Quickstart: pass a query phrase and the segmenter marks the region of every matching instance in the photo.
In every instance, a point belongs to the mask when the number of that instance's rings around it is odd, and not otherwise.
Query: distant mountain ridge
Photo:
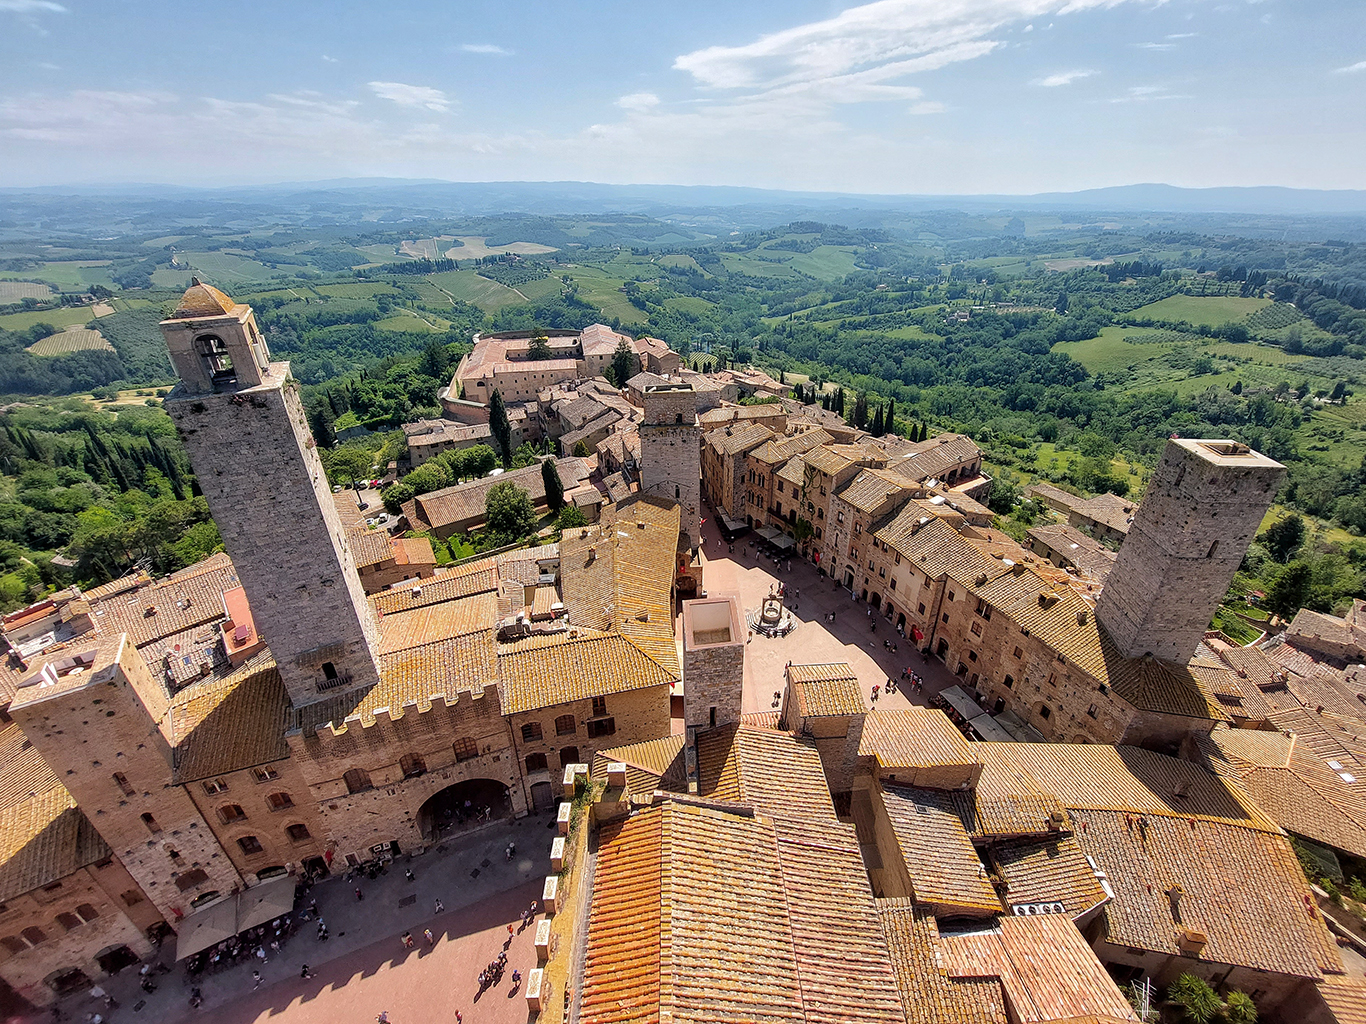
[[[276,201],[324,203],[345,206],[364,204],[441,207],[470,216],[497,213],[564,214],[610,212],[658,214],[663,211],[758,207],[799,210],[872,209],[888,211],[961,210],[965,211],[1064,210],[1317,216],[1366,215],[1366,190],[1313,190],[1276,186],[1189,188],[1152,182],[1075,191],[1016,195],[898,195],[780,190],[737,186],[628,184],[564,181],[451,182],[429,179],[369,178],[203,188],[152,184],[99,184],[0,189],[0,197],[72,196],[183,199],[256,203]]]

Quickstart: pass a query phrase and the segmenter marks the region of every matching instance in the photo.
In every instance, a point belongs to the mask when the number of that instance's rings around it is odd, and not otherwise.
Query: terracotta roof
[[[1026,496],[1044,500],[1051,505],[1055,504],[1070,509],[1078,502],[1084,500],[1078,495],[1064,490],[1047,482],[1037,482],[1026,487],[1025,492]]]
[[[981,765],[980,759],[969,743],[944,713],[938,709],[912,707],[899,710],[873,710],[866,715],[859,745],[859,756],[875,756],[880,767],[887,770],[933,768],[950,765],[967,767]]]
[[[698,422],[705,430],[732,423],[740,423],[752,420],[766,420],[778,417],[786,419],[786,412],[780,405],[765,404],[750,406],[725,406],[703,412],[698,415]]]
[[[804,718],[863,714],[866,708],[858,678],[851,666],[846,663],[793,665],[787,668],[787,676],[794,688],[799,716]]]
[[[853,455],[844,450],[842,446],[828,445],[823,445],[808,452],[806,460],[817,471],[828,476],[833,476],[854,464],[859,458],[862,453],[858,455]]]
[[[217,622],[225,617],[223,593],[241,585],[229,556],[221,552],[150,585],[93,602],[93,617],[101,633],[126,632],[139,648],[155,641],[204,623]]]
[[[1116,554],[1088,535],[1065,523],[1035,527],[1026,532],[1029,538],[1040,542],[1059,554],[1066,563],[1072,565],[1098,580],[1104,580],[1117,558]]]
[[[889,823],[900,847],[914,897],[918,905],[931,907],[938,916],[987,916],[1001,913],[1004,908],[973,845],[960,815],[964,801],[956,794],[933,790],[886,785],[882,796]]]
[[[289,700],[273,658],[266,652],[253,657],[228,678],[191,686],[177,694],[170,711],[171,739],[173,746],[174,781],[179,784],[284,759],[291,756],[284,735],[289,716]]]
[[[1195,736],[1202,765],[1237,782],[1273,820],[1286,830],[1360,857],[1366,857],[1366,765],[1354,758],[1348,761],[1334,760],[1330,765],[1295,737],[1267,731],[1218,728],[1212,734]]]
[[[484,592],[458,600],[430,604],[408,611],[385,615],[379,622],[379,643],[377,653],[381,656],[440,640],[494,628],[498,620],[498,599],[492,592]]]
[[[989,930],[943,935],[945,958],[950,977],[998,977],[1001,981],[1014,1019],[1022,1024],[1060,1021],[1093,1015],[1117,1021],[1138,1021],[1125,996],[1075,926],[1064,914],[1002,918],[997,926]]]
[[[503,715],[553,706],[577,700],[652,687],[666,687],[677,678],[668,673],[625,638],[614,634],[572,637],[568,633],[544,638],[539,637],[500,646],[497,662]],[[667,702],[667,691],[660,699]]]
[[[704,442],[720,455],[732,456],[747,452],[761,445],[775,437],[774,432],[761,424],[751,423],[737,428],[718,428],[704,435]]]
[[[945,953],[935,918],[926,910],[917,910],[911,897],[877,899],[875,903],[908,1024],[1007,1024],[1003,990],[998,978],[949,977],[945,964]]]
[[[1328,1009],[1335,1024],[1366,1024],[1366,983],[1362,979],[1345,975],[1343,976],[1327,976],[1316,986],[1316,992]]]
[[[372,596],[369,601],[378,615],[384,616],[447,601],[459,600],[479,593],[495,591],[499,582],[496,559],[490,557],[452,569],[440,570],[436,575],[422,580],[416,587],[418,593],[414,594],[414,586],[393,588]]]
[[[1009,840],[992,844],[990,857],[1006,884],[1004,896],[1008,907],[1062,903],[1067,916],[1074,919],[1105,902],[1108,897],[1077,843],[1070,834],[1051,837]]]
[[[388,534],[382,531],[378,531],[363,527],[348,530],[347,539],[357,568],[372,566],[395,558],[395,553]]]
[[[681,733],[660,739],[601,750],[594,755],[592,774],[594,779],[605,777],[608,765],[616,761],[627,765],[627,791],[631,794],[649,794],[658,789],[683,792],[687,791],[687,774],[684,754],[685,738]]]
[[[888,503],[900,496],[909,494],[913,486],[907,478],[886,470],[864,469],[838,493],[838,497],[859,511],[876,515],[889,511]]]
[[[890,460],[887,468],[905,477],[917,482],[939,477],[954,467],[981,459],[980,448],[966,435],[946,433],[910,445],[908,453]]]
[[[559,543],[552,543],[532,548],[522,548],[496,556],[496,562],[500,582],[514,582],[526,586],[539,586],[541,573],[541,562],[559,562]]]
[[[223,292],[211,285],[202,283],[195,277],[192,284],[184,293],[170,319],[223,316],[231,314],[238,304]]]
[[[414,500],[420,523],[412,524],[416,528],[442,528],[461,523],[483,521],[486,494],[499,483],[510,483],[526,491],[534,504],[545,504],[544,481],[539,463],[523,468],[441,489],[417,496]],[[565,490],[576,486],[589,476],[584,460],[576,458],[555,459],[556,468]]]
[[[705,1019],[720,1024],[756,1021],[798,1024],[897,1022],[905,1020],[882,943],[853,828],[835,823],[774,822],[762,817],[669,801],[602,828],[589,920],[581,1012],[584,1020],[618,1023]]]
[[[792,485],[794,493],[805,484],[805,477],[806,463],[801,455],[797,455],[785,462],[774,474],[776,479],[780,479]]]
[[[774,438],[748,454],[748,456],[768,465],[775,465],[785,462],[795,455],[804,453],[833,440],[829,434],[820,428],[788,437]]]
[[[699,794],[706,798],[752,805],[758,813],[785,818],[814,818],[834,824],[836,818],[821,760],[813,743],[788,733],[731,725],[698,733],[697,744]]]
[[[1213,698],[1229,718],[1246,720],[1252,722],[1265,722],[1276,709],[1267,699],[1259,688],[1230,668],[1217,661],[1207,661],[1198,656],[1187,665],[1190,675],[1197,680],[1202,690]]]
[[[1138,502],[1107,493],[1103,493],[1090,498],[1074,502],[1073,509],[1074,513],[1084,518],[1104,525],[1121,533],[1127,533],[1132,523],[1138,507]]]
[[[17,723],[0,728],[0,902],[4,902],[60,879],[85,866],[109,856],[111,851],[36,749],[27,741]]]

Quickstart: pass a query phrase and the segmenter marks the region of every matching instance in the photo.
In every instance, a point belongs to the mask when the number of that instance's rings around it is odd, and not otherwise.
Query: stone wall
[[[701,435],[696,425],[695,398],[691,385],[676,385],[663,390],[651,389],[645,396],[645,416],[639,427],[641,443],[640,469],[641,493],[677,501],[682,509],[681,531],[688,536],[691,548],[700,545],[699,511],[700,507]]]
[[[241,392],[186,396],[178,387],[165,403],[190,456],[197,477],[250,602],[257,627],[272,649],[291,700],[296,706],[323,699],[331,689],[377,683],[378,672],[373,650],[376,628],[294,385],[285,385],[289,364],[275,363],[267,383]]]
[[[687,730],[706,729],[739,723],[742,709],[744,658],[748,630],[737,596],[720,596],[683,603],[683,663],[684,723]]]

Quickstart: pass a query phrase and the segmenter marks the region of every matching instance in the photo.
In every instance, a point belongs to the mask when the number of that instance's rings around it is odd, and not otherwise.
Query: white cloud
[[[324,54],[320,58],[325,62],[334,63],[338,63],[340,59]]]
[[[1166,86],[1155,85],[1131,86],[1125,95],[1111,99],[1111,103],[1121,103],[1189,99],[1189,95],[1171,92]]]
[[[1192,32],[1186,32],[1184,33],[1173,33],[1166,36],[1167,40],[1175,40],[1193,38],[1197,37],[1200,33]]]
[[[1135,44],[1138,48],[1153,51],[1168,51],[1176,49],[1176,44],[1171,43],[1144,42]]]
[[[467,44],[462,45],[460,48],[463,52],[475,54],[480,54],[500,56],[509,56],[513,55],[513,51],[498,45],[492,44]]]
[[[616,102],[617,106],[628,111],[641,112],[650,110],[659,105],[660,101],[656,94],[645,92],[621,96]]]
[[[431,87],[392,82],[373,81],[368,83],[374,94],[401,106],[416,107],[440,113],[447,113],[454,102],[441,90]]]
[[[1034,84],[1048,88],[1052,88],[1070,85],[1074,82],[1098,74],[1093,70],[1075,70],[1071,71],[1058,73],[1044,77],[1035,81]]]
[[[1366,72],[1366,59],[1350,65],[1335,69],[1335,73],[1342,74],[1350,74]]]
[[[0,0],[0,11],[24,14],[53,13],[66,13],[67,9],[60,4],[46,0]]]
[[[943,103],[935,101],[927,101],[914,104],[909,108],[909,112],[913,115],[931,115],[945,112],[947,108]]]

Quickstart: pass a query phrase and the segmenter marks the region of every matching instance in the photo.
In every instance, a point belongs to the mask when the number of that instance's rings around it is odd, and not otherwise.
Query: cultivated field
[[[443,241],[455,241],[463,244],[449,247],[444,253],[446,257],[459,260],[470,259],[480,259],[486,256],[510,253],[523,256],[542,255],[558,251],[556,248],[529,242],[514,242],[503,245],[490,246],[486,245],[487,236],[457,236],[452,238],[444,238]]]
[[[489,279],[480,277],[472,270],[444,272],[427,276],[428,280],[455,298],[476,305],[487,313],[492,313],[503,307],[524,302],[523,297],[517,292]]]
[[[59,329],[71,326],[83,326],[94,318],[91,308],[86,307],[60,307],[55,309],[27,311],[0,316],[0,328],[14,331],[27,329],[39,323],[45,323]]]
[[[0,271],[0,278],[30,278],[48,282],[60,289],[71,290],[80,290],[96,283],[113,287],[113,282],[108,274],[109,260],[92,260],[88,261],[61,261],[47,262],[36,268],[20,271]]]
[[[1173,321],[1184,321],[1197,326],[1219,326],[1226,323],[1240,321],[1272,304],[1271,300],[1230,296],[1204,297],[1177,295],[1137,308],[1132,315],[1136,317]]]
[[[266,282],[281,271],[272,269],[257,261],[227,252],[191,252],[177,253],[178,267],[170,268],[173,272],[193,270],[203,279],[229,290],[233,285],[242,283],[251,284]]]
[[[45,299],[51,297],[52,291],[49,285],[30,282],[10,281],[0,281],[0,303],[8,303],[27,298]]]
[[[74,327],[50,336],[28,346],[26,350],[36,356],[56,356],[78,351],[99,350],[114,352],[113,346],[99,331],[78,327]]]
[[[1053,272],[1066,272],[1087,267],[1107,265],[1114,262],[1113,258],[1108,258],[1101,260],[1097,260],[1082,258],[1064,258],[1043,261],[1043,266]]]

